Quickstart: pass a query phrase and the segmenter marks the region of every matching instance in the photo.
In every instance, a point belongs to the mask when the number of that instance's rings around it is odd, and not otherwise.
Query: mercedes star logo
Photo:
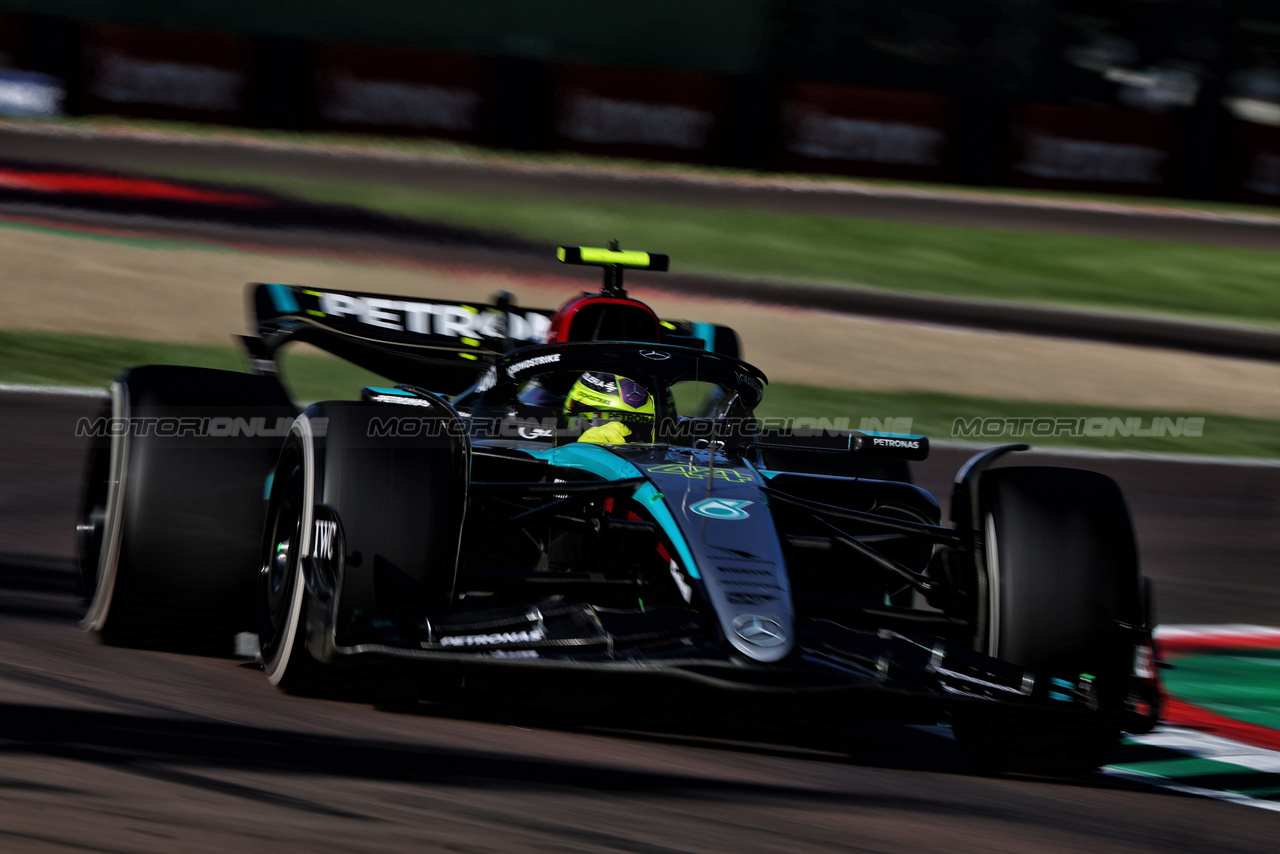
[[[782,625],[775,620],[751,614],[744,614],[735,618],[732,624],[734,631],[745,641],[756,646],[765,647],[772,647],[780,645],[786,641],[786,632]]]
[[[640,350],[640,355],[653,360],[666,360],[670,358],[670,354],[665,352],[649,350]]]

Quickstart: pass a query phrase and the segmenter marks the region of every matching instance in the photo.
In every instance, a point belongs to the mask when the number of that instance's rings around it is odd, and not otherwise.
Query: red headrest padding
[[[660,330],[657,316],[649,306],[637,300],[588,294],[572,299],[560,308],[552,319],[547,338],[548,343],[579,341],[624,341],[650,343],[659,343]]]

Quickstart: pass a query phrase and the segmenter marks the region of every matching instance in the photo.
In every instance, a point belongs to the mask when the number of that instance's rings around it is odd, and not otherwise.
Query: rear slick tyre
[[[253,595],[264,510],[263,483],[279,453],[278,425],[291,423],[295,410],[276,379],[216,370],[170,366],[148,366],[127,371],[111,384],[111,399],[95,422],[77,528],[80,574],[88,608],[81,626],[114,645],[229,653],[235,633],[253,627]]]

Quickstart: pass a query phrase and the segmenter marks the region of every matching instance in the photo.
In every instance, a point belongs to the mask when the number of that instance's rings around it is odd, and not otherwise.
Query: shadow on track
[[[523,790],[535,785],[551,785],[624,795],[696,792],[701,796],[790,798],[804,803],[841,798],[813,788],[780,784],[717,780],[687,774],[610,769],[588,762],[513,757],[481,751],[299,733],[214,722],[160,719],[77,709],[0,703],[0,720],[4,720],[5,752],[10,755],[37,755],[125,768],[149,776],[161,775],[186,784],[214,783],[225,789],[227,784],[194,776],[194,770],[203,768],[336,776],[376,781],[455,786],[495,790]],[[192,769],[193,773],[162,768],[169,765]],[[923,810],[934,806],[923,800],[918,807]],[[886,805],[902,807],[899,798]]]
[[[0,616],[15,616],[64,621],[78,621],[84,610],[80,602],[80,584],[77,570],[72,560],[39,555],[8,553],[0,553]]]
[[[272,729],[16,704],[0,704],[6,753],[44,755],[116,767],[152,779],[268,802],[291,809],[352,817],[332,808],[205,777],[190,769],[208,767],[337,775],[427,785],[461,785],[489,789],[518,789],[535,783],[629,794],[698,791],[700,796],[815,798],[813,789],[761,784],[709,782],[697,777],[620,771],[573,761],[536,761],[483,752],[388,743],[364,739],[305,735]],[[544,681],[488,680],[466,688],[450,683],[424,686],[412,675],[407,693],[394,671],[369,684],[389,689],[381,696],[403,696],[394,702],[379,702],[379,690],[349,705],[374,707],[386,714],[429,721],[446,720],[627,740],[634,743],[793,761],[973,777],[994,776],[972,768],[944,727],[910,725],[827,714],[822,720],[796,721],[788,709],[760,705],[736,696],[684,686],[657,691],[646,685],[630,691]],[[0,553],[0,616],[73,623],[82,615],[77,569],[72,559],[23,553]],[[1057,786],[1151,791],[1138,784],[1096,774],[1043,778]],[[119,698],[45,675],[10,673],[9,679],[112,702]],[[1124,745],[1115,760],[1124,764],[1183,756],[1159,747]],[[1213,789],[1232,789],[1259,779],[1211,773],[1185,782]],[[914,809],[893,799],[880,806]],[[404,699],[424,691],[428,700]]]
[[[1062,775],[987,771],[971,765],[945,726],[912,724],[874,718],[858,719],[850,712],[841,723],[828,716],[822,720],[785,720],[762,709],[758,718],[731,715],[720,718],[705,704],[697,703],[688,691],[681,693],[693,708],[678,724],[671,714],[650,718],[622,708],[612,721],[597,712],[575,711],[561,702],[549,702],[545,697],[520,706],[489,691],[471,698],[462,690],[446,700],[442,694],[433,702],[378,706],[380,711],[422,717],[495,724],[540,731],[593,735],[661,746],[670,746],[768,758],[981,778],[1002,778],[1028,781],[1037,780],[1068,788],[1101,789],[1152,792],[1150,787],[1094,772]],[[1136,762],[1161,749],[1122,743],[1112,761]],[[1178,794],[1164,789],[1163,795]]]

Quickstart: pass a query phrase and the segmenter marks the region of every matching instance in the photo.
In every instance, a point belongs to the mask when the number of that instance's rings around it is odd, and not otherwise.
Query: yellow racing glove
[[[592,427],[583,432],[577,441],[598,444],[626,444],[626,436],[631,435],[631,430],[620,422],[612,421],[601,425]]]

